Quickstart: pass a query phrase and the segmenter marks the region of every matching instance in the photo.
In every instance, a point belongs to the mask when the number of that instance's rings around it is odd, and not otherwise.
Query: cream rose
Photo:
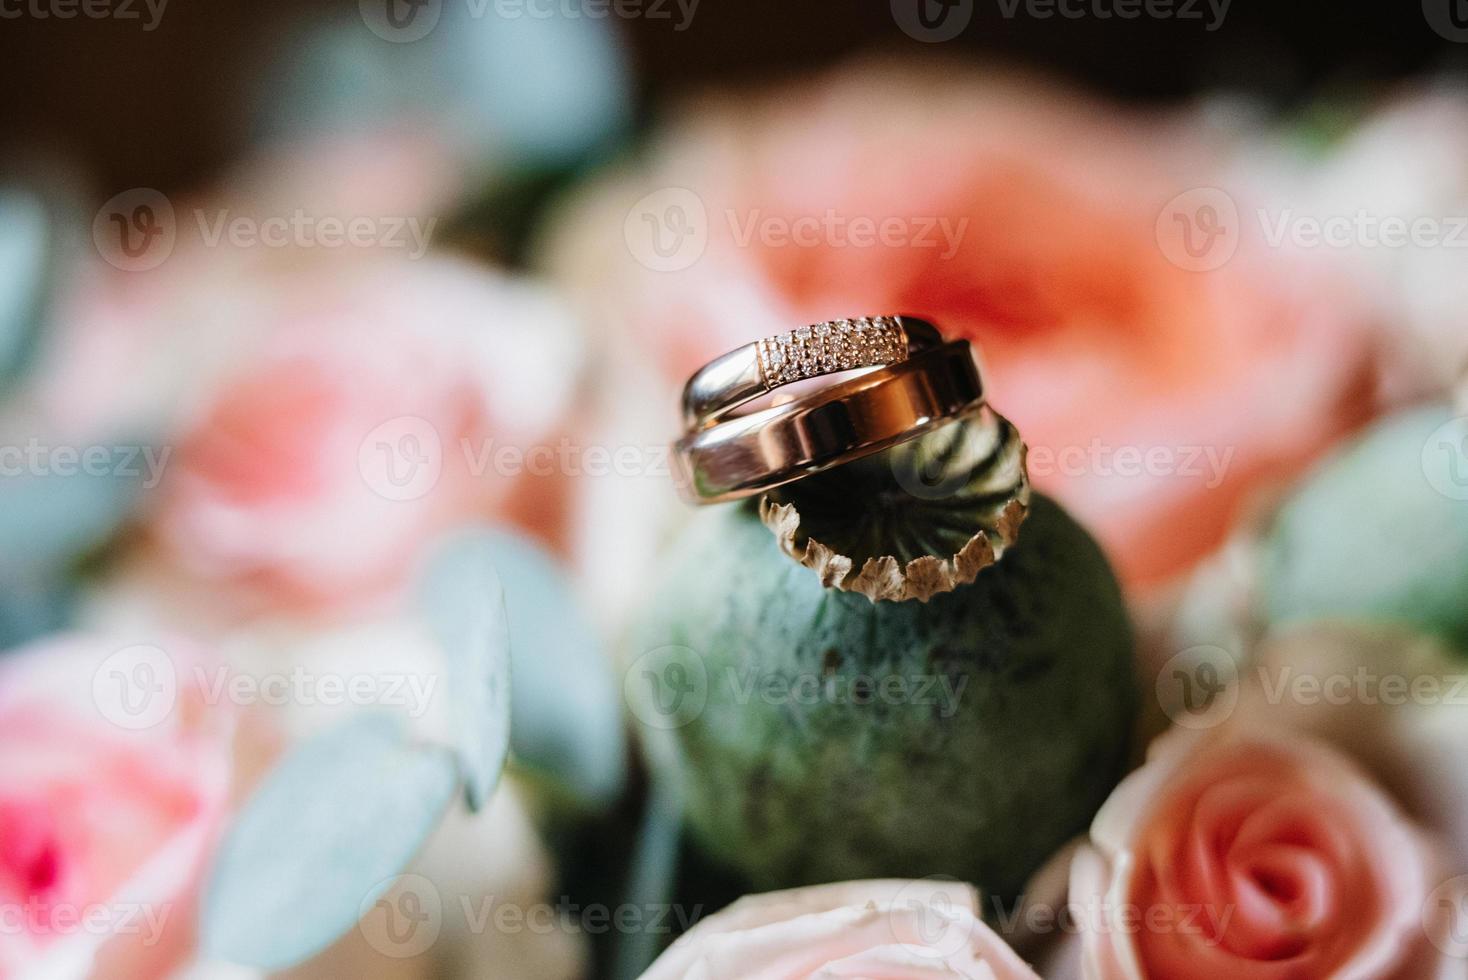
[[[870,880],[822,885],[746,897],[698,924],[671,946],[643,976],[642,980],[713,980],[724,977],[745,980],[794,980],[819,977],[906,980],[927,977],[964,977],[976,980],[1039,980],[1030,967],[979,918],[978,896],[969,885],[933,880]]]
[[[1445,390],[1468,366],[1468,331],[1464,331],[1463,310],[1468,301],[1468,282],[1462,274],[1464,248],[1468,246],[1468,183],[1462,164],[1468,153],[1468,93],[1460,80],[1445,79],[1412,87],[1384,104],[1336,146],[1322,162],[1298,175],[1297,184],[1280,188],[1278,213],[1290,213],[1342,225],[1349,219],[1347,243],[1332,247],[1374,307],[1386,355],[1382,360],[1386,392],[1395,399],[1416,399]]]

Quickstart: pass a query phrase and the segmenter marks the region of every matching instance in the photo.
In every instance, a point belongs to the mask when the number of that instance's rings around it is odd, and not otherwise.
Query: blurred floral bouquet
[[[0,976],[751,977],[1426,978],[1468,973],[1468,672],[1468,296],[1459,249],[1468,246],[1468,104],[1449,82],[1283,119],[1223,98],[1165,113],[1127,111],[1041,80],[947,66],[865,61],[761,91],[701,95],[632,135],[621,52],[594,24],[556,22],[437,32],[391,64],[359,26],[312,35],[281,103],[305,107],[214,189],[185,197],[141,188],[112,195],[89,223],[89,192],[34,172],[0,187],[0,648]],[[753,338],[859,311],[919,311],[978,349],[991,399],[1024,434],[1030,480],[1093,534],[1120,582],[1135,634],[1071,609],[1075,658],[1123,643],[1135,673],[1075,694],[1069,719],[1032,721],[1039,744],[1084,755],[1086,770],[1029,787],[1046,806],[981,828],[985,852],[1027,855],[1055,812],[1090,828],[1042,862],[1022,858],[1023,889],[991,891],[916,847],[888,853],[871,842],[926,820],[907,799],[838,815],[822,843],[878,878],[830,881],[818,860],[745,862],[686,829],[699,815],[667,780],[658,718],[642,708],[643,610],[668,602],[657,583],[690,519],[674,498],[666,454],[681,381],[702,362]],[[1134,735],[1100,748],[1079,743],[1110,692],[1128,705],[1141,685]],[[773,764],[715,802],[733,827],[780,778]],[[1043,551],[1021,538],[970,590],[1018,559],[1058,569],[1082,560],[1068,543]],[[347,105],[309,97],[398,71],[418,88],[381,84]],[[719,606],[739,582],[695,571],[681,584]],[[769,546],[783,568],[824,604],[813,574]],[[785,842],[802,815],[784,812],[757,835]],[[572,66],[551,85],[525,65]],[[1098,811],[1081,778],[1105,781]]]

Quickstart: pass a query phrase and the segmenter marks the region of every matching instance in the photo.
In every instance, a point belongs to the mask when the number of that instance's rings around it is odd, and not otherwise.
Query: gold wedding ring
[[[906,318],[876,318],[865,322],[894,321],[901,325],[905,348],[898,352],[889,339],[883,350],[892,361],[781,404],[740,415],[726,414],[760,394],[750,384],[723,388],[723,396],[684,401],[690,423],[684,436],[674,446],[680,493],[693,503],[714,503],[750,496],[905,442],[942,423],[967,414],[983,404],[983,387],[967,341],[941,343],[936,329],[922,321]],[[837,358],[825,362],[804,360],[800,371],[815,370],[801,378],[780,376],[775,386],[852,368],[833,366],[848,362]]]
[[[941,344],[939,332],[928,322],[907,316],[879,316],[829,321],[811,325],[745,345],[708,363],[689,379],[683,393],[684,425],[691,431],[711,425],[733,409],[787,384],[857,369],[900,363],[912,354]]]

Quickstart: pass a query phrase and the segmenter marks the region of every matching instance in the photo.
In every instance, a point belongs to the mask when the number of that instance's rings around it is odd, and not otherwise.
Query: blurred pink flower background
[[[615,336],[656,364],[667,403],[690,372],[707,359],[788,325],[874,312],[917,312],[977,345],[991,403],[1018,424],[1031,450],[1031,473],[1038,487],[1057,496],[1097,533],[1128,584],[1143,588],[1172,580],[1220,545],[1252,497],[1290,478],[1320,451],[1373,413],[1369,317],[1343,272],[1301,255],[1266,255],[1253,235],[1238,256],[1206,274],[1183,267],[1171,230],[1159,237],[1159,219],[1173,197],[1226,180],[1238,138],[1199,115],[1128,112],[1031,79],[874,63],[838,71],[797,91],[695,101],[652,143],[645,164],[584,193],[547,247],[550,269]],[[649,268],[654,241],[624,244],[621,216],[640,202],[682,201],[686,190],[704,211],[689,218],[708,236],[705,250],[684,269]]]
[[[131,706],[106,672],[149,664],[129,662],[115,635],[57,635],[13,653],[0,668],[0,747],[7,787],[0,795],[0,829],[3,900],[8,920],[0,934],[0,970],[8,976],[50,974],[140,978],[164,976],[192,957],[198,890],[207,860],[245,775],[258,772],[270,737],[264,731],[247,731],[228,705],[206,705],[203,691],[190,684],[173,689],[174,711],[155,719],[150,705]],[[175,646],[185,663],[208,662]]]
[[[1452,669],[1422,638],[1336,622],[1318,632],[1274,633],[1256,618],[1248,561],[1262,515],[1334,446],[1391,406],[1446,398],[1465,360],[1461,270],[1441,251],[1313,250],[1269,243],[1252,217],[1258,209],[1462,210],[1468,191],[1460,165],[1468,131],[1456,89],[1403,92],[1330,147],[1305,155],[1240,105],[1219,101],[1151,113],[1098,101],[1043,77],[865,60],[758,91],[704,92],[671,109],[644,147],[559,194],[530,237],[528,270],[484,258],[470,234],[415,255],[380,247],[265,249],[198,241],[191,214],[267,215],[305,199],[327,212],[431,220],[452,212],[482,177],[443,135],[396,128],[273,144],[179,207],[180,241],[157,269],[132,274],[89,254],[66,281],[32,371],[0,405],[0,430],[80,444],[133,440],[160,448],[159,471],[113,530],[58,559],[75,632],[36,639],[0,663],[0,751],[14,784],[0,794],[0,904],[43,910],[20,930],[0,930],[0,976],[122,977],[209,976],[196,945],[195,904],[220,834],[276,758],[350,714],[293,704],[246,712],[185,685],[160,724],[133,732],[106,715],[98,666],[137,636],[168,635],[177,672],[419,678],[440,692],[407,726],[415,747],[453,744],[452,671],[413,598],[431,547],[447,533],[484,524],[517,530],[575,589],[549,620],[592,610],[603,646],[613,648],[683,510],[658,459],[676,429],[678,388],[705,359],[795,324],[860,314],[916,312],[975,344],[992,404],[1024,433],[1036,487],[1060,499],[1099,538],[1141,617],[1239,638],[1238,709],[1215,730],[1165,732],[1058,866],[1077,909],[1225,907],[1230,918],[1195,933],[1131,931],[1106,918],[1074,938],[996,931],[973,888],[934,880],[842,883],[742,899],[684,935],[645,976],[1037,976],[1127,977],[1429,977],[1462,963],[1422,915],[1468,858],[1462,710],[1358,704],[1323,714],[1274,705],[1246,674],[1252,664],[1427,674]],[[556,835],[583,816],[544,776],[512,767],[484,812],[452,811],[413,860],[452,899],[546,903],[577,868],[556,867]],[[428,955],[394,957],[356,929],[290,976],[590,976],[589,942],[569,929],[501,935],[456,924]],[[171,911],[159,941],[54,929],[44,909],[133,902]],[[635,451],[635,473],[505,468],[496,450],[559,446]],[[1238,211],[1217,252],[1195,253],[1184,210],[1202,201]],[[526,652],[569,689],[582,679],[551,644]],[[939,898],[951,947],[922,932]]]

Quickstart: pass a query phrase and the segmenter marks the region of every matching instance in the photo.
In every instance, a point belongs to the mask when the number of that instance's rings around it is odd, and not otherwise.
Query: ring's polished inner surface
[[[881,316],[836,320],[803,327],[744,346],[714,360],[694,374],[685,387],[683,401],[685,426],[692,431],[716,423],[726,413],[753,399],[788,384],[835,373],[902,362],[912,354],[935,346],[942,341],[935,327],[925,321],[907,316]]]
[[[749,496],[904,442],[945,421],[961,416],[983,404],[982,387],[968,342],[956,341],[914,353],[899,363],[883,366],[791,401],[687,432],[673,447],[680,472],[679,489],[693,503],[711,503]]]

